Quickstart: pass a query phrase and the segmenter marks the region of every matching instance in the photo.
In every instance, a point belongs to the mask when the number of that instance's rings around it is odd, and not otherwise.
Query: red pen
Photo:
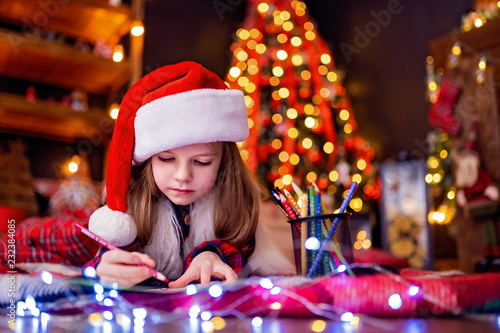
[[[284,206],[287,213],[290,219],[296,219],[297,217],[293,210],[292,209],[289,202],[287,200],[285,196],[281,193],[280,194],[280,198],[283,205]]]
[[[110,243],[81,225],[77,224],[76,225],[77,229],[78,229],[83,233],[99,243],[105,247],[111,250],[122,250]],[[150,267],[148,267],[152,276],[157,279],[166,282],[170,282],[162,273],[157,271]],[[141,263],[139,266],[144,266],[146,265]]]

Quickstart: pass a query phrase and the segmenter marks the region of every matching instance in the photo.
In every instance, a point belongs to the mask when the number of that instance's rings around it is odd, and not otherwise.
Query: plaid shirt
[[[211,251],[219,255],[222,261],[228,265],[233,269],[235,273],[239,273],[243,268],[246,262],[239,250],[233,246],[228,243],[224,242],[220,240],[213,240],[201,243],[199,246],[195,247],[188,257],[186,261],[186,269],[189,267],[192,261],[196,256],[202,252],[207,251]]]

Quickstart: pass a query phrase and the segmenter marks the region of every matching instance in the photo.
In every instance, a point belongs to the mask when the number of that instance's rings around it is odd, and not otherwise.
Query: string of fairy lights
[[[319,333],[328,331],[328,323],[341,323],[345,332],[357,330],[361,326],[376,327],[387,322],[375,314],[382,314],[386,318],[418,315],[419,313],[465,315],[472,309],[481,312],[481,300],[458,302],[450,288],[448,297],[436,289],[436,278],[426,278],[422,280],[391,273],[379,265],[365,264],[352,264],[350,268],[369,268],[380,274],[371,277],[376,287],[366,289],[366,279],[350,278],[344,273],[337,271],[332,273],[336,277],[320,277],[313,279],[301,277],[249,277],[234,284],[215,282],[208,286],[192,284],[180,289],[145,290],[141,297],[136,297],[140,291],[119,289],[116,283],[106,286],[95,280],[84,281],[72,280],[73,286],[85,285],[88,291],[79,293],[74,289],[54,301],[41,301],[30,295],[18,301],[16,309],[17,323],[9,327],[15,332],[35,331],[48,332],[58,328],[69,329],[70,322],[82,329],[82,325],[104,332],[114,332],[118,329],[124,332],[144,332],[156,325],[167,324],[182,321],[186,332],[212,332],[224,329],[230,317],[239,319],[238,328],[250,332],[261,332],[264,327],[284,315],[302,313],[311,331]],[[457,293],[463,292],[463,288],[472,288],[480,295],[489,294],[484,300],[484,309],[490,309],[494,302],[490,291],[479,288],[476,283],[490,285],[497,283],[491,278],[487,281],[474,279],[469,286],[456,280],[443,282],[446,286],[456,285]],[[42,283],[49,286],[62,278],[52,276],[50,272],[43,270],[36,276]],[[321,291],[336,290],[331,302],[315,294]],[[499,314],[492,313],[485,318],[500,324]],[[359,300],[350,300],[355,290],[368,292],[363,296],[358,294]],[[88,268],[83,272],[86,277],[95,278],[95,270]],[[274,326],[273,332],[285,332],[286,327]],[[135,296],[129,296],[131,291]]]
[[[471,11],[462,17],[462,21],[461,25],[460,30],[465,32],[473,30],[473,29],[482,27],[486,23],[499,17],[500,15],[500,0],[495,3],[490,3],[486,6],[480,6],[475,10]]]
[[[11,327],[13,331],[20,332],[27,328],[27,321],[31,320],[30,327],[36,327],[41,333],[67,323],[66,318],[70,317],[72,321],[84,322],[90,327],[100,328],[104,332],[111,332],[117,327],[129,332],[144,332],[147,326],[171,323],[180,319],[189,319],[193,331],[212,332],[223,329],[229,316],[239,318],[252,331],[259,331],[266,321],[278,318],[289,300],[296,301],[313,314],[309,324],[312,332],[323,332],[327,327],[325,319],[341,322],[355,329],[362,324],[372,325],[378,320],[362,313],[357,314],[331,304],[317,303],[308,299],[303,294],[295,292],[296,286],[307,282],[308,289],[321,282],[321,278],[312,280],[301,277],[291,278],[283,278],[253,277],[233,285],[214,283],[207,287],[191,284],[179,291],[174,292],[147,294],[147,301],[131,302],[116,283],[106,287],[93,279],[93,293],[67,294],[61,299],[50,302],[40,302],[30,295],[17,302],[16,315],[19,319],[24,319],[24,324]],[[405,295],[396,292],[388,294],[386,301],[389,309],[396,311],[400,309],[408,298],[414,299],[422,297],[432,303],[440,304],[439,300],[433,300],[431,296],[423,295],[419,287],[398,275],[390,274],[382,267],[375,265],[370,266],[405,286]],[[59,277],[54,277],[50,272],[42,270],[37,277],[47,285],[51,285]],[[177,310],[170,312],[167,305],[163,311],[159,306],[164,300],[168,304],[178,304]],[[88,277],[95,277],[95,270],[88,268],[83,274]],[[67,310],[72,316],[65,315]],[[252,290],[248,293],[245,288]]]
[[[305,2],[284,0],[262,1],[254,0],[248,2],[247,15],[241,28],[236,31],[235,39],[231,47],[233,60],[225,80],[229,87],[242,90],[245,94],[250,132],[249,138],[241,144],[240,151],[250,170],[256,173],[270,187],[289,187],[294,182],[300,185],[316,183],[321,190],[335,196],[336,202],[340,204],[352,182],[360,183],[363,191],[351,201],[350,207],[356,212],[364,210],[364,202],[378,199],[380,193],[374,178],[374,168],[372,164],[375,156],[374,148],[357,133],[358,125],[354,118],[350,102],[342,83],[342,73],[336,69],[331,53],[323,40],[316,31],[314,22],[308,15]]]
[[[276,151],[282,150],[279,155],[280,166],[276,169],[271,169],[273,185],[283,187],[297,180],[291,172],[300,167],[306,156],[313,160],[309,152],[314,151],[327,161],[334,161],[334,168],[328,173],[319,173],[314,167],[303,175],[308,182],[317,182],[320,187],[333,195],[341,185],[337,182],[346,174],[339,167],[339,161],[343,156],[347,160],[347,155],[341,156],[340,146],[346,150],[346,140],[350,139],[357,128],[344,89],[340,83],[340,76],[335,70],[331,56],[323,48],[315,73],[309,68],[303,68],[307,55],[303,55],[304,41],[313,41],[317,38],[312,21],[300,21],[302,29],[297,29],[297,23],[290,18],[307,17],[305,3],[298,1],[291,1],[293,13],[277,8],[276,4],[257,3],[258,12],[261,17],[271,21],[278,32],[274,33],[280,46],[289,43],[294,51],[290,52],[279,48],[273,53],[281,64],[269,67],[269,76],[262,76],[265,67],[256,54],[264,55],[274,47],[262,42],[265,26],[250,29],[240,28],[237,33],[239,41],[233,45],[234,61],[227,78],[229,85],[237,85],[244,90],[248,111],[250,128],[254,131],[265,122],[259,115],[262,111],[257,94],[261,94],[264,84],[254,81],[261,75],[270,89],[271,102],[285,107],[279,108],[279,112],[269,111],[270,122],[276,125],[287,124],[280,129],[281,136],[268,138],[269,146]],[[325,303],[315,303],[292,291],[294,284],[289,287],[278,279],[264,278],[250,278],[234,286],[216,283],[207,288],[189,284],[182,293],[155,294],[154,303],[163,299],[173,301],[189,298],[187,312],[168,312],[142,305],[138,306],[128,301],[116,284],[105,287],[99,282],[92,282],[93,292],[80,295],[69,295],[58,301],[47,303],[41,302],[30,295],[17,302],[16,315],[44,332],[50,327],[68,324],[59,313],[77,308],[81,313],[71,315],[71,321],[81,320],[105,332],[112,332],[116,325],[125,331],[144,332],[147,325],[169,323],[179,319],[189,319],[192,327],[201,332],[211,332],[224,329],[227,316],[233,316],[246,323],[250,331],[258,332],[267,320],[276,319],[283,308],[282,297],[296,300],[316,316],[310,319],[310,329],[314,332],[323,332],[327,327],[326,319],[343,322],[353,330],[364,324],[377,326],[379,320],[359,313],[354,313]],[[434,130],[429,137],[432,152],[427,161],[428,172],[424,180],[431,186],[431,194],[439,202],[429,214],[429,223],[447,224],[453,219],[456,192],[450,167],[450,139],[449,134]],[[374,150],[360,137],[356,146],[358,155],[351,161],[352,169],[348,170],[348,181],[354,181],[364,184],[363,191],[365,198],[377,199],[379,194],[375,182],[369,177]],[[443,306],[442,302],[398,275],[386,274],[404,285],[404,293],[389,293],[384,296],[389,308],[397,312],[408,298],[421,299],[435,306]],[[305,83],[319,75],[321,82],[330,82],[310,93],[310,87],[302,92],[307,98],[307,102],[292,104],[282,102],[295,93],[284,83],[290,65]],[[326,102],[337,112],[335,116],[341,125],[336,124],[337,136],[333,140],[316,141],[325,121],[321,116],[321,106]],[[439,67],[435,72],[432,67],[433,59],[428,56],[428,98],[431,103],[436,103],[443,71]],[[467,16],[462,27],[464,31],[479,27],[499,13],[496,9],[489,12],[475,12]],[[256,150],[259,137],[255,135],[252,142],[243,142],[241,148],[242,156],[251,164],[251,156],[260,156]],[[246,287],[252,287],[252,292],[226,303],[224,307],[216,307],[218,300]],[[275,301],[258,304],[244,312],[238,311],[237,307],[255,298]],[[483,82],[488,59],[482,57],[478,64],[477,83]],[[51,285],[56,278],[48,271],[42,271],[37,277],[47,285]],[[450,51],[450,61],[454,61],[461,53],[463,45],[457,42]],[[300,142],[296,151],[289,151],[284,136],[293,139],[291,143]],[[86,277],[95,278],[95,270],[89,268],[83,273]],[[447,308],[450,314],[461,314],[462,308]],[[359,212],[364,205],[360,201],[351,208]],[[16,332],[22,332],[24,327],[17,325],[9,328]],[[369,266],[382,273],[387,273],[384,269],[376,265]],[[309,129],[310,136],[304,136],[305,129]],[[308,280],[313,284],[322,279]],[[364,236],[359,236],[358,241],[365,241]]]

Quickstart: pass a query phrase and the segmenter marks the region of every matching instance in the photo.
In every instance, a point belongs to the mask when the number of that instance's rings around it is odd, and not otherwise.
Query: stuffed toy
[[[499,198],[499,189],[487,172],[480,166],[480,162],[478,154],[474,151],[466,149],[462,151],[455,156],[456,169],[455,176],[455,183],[457,187],[457,194],[456,196],[457,204],[462,207],[473,206],[483,203],[498,202]]]
[[[497,219],[500,207],[499,198],[499,189],[489,174],[481,167],[479,155],[471,141],[468,141],[465,148],[454,156],[454,160],[456,168],[455,173],[455,184],[457,188],[456,197],[457,205],[463,208],[465,213],[474,221],[480,221],[484,226],[487,243],[484,249],[484,258],[477,263],[475,269],[477,272],[494,271],[500,271],[500,250],[497,237],[498,233],[495,226],[498,224]]]

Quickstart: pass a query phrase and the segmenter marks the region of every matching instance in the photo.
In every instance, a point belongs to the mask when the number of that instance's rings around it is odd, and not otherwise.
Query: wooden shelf
[[[34,26],[47,30],[54,30],[62,34],[77,39],[81,39],[93,44],[100,38],[104,39],[108,43],[113,45],[117,43],[129,30],[133,21],[133,16],[129,7],[124,5],[116,6],[111,6],[106,1],[92,0],[67,0],[63,1],[15,0],[0,0],[0,20],[7,21],[22,26],[28,30]]]
[[[119,63],[96,56],[92,53],[84,53],[67,45],[48,42],[43,40],[31,39],[21,34],[0,28],[0,75],[9,76],[59,86],[71,89],[79,88],[89,93],[100,95],[108,95],[123,86],[131,78],[131,68],[129,62],[125,60]]]
[[[454,44],[459,40],[462,44],[462,52],[465,54],[469,54],[481,51],[487,51],[492,52],[492,56],[498,56],[499,52],[498,47],[500,44],[500,18],[486,22],[481,28],[474,28],[467,32],[458,31],[449,33],[434,39],[429,42],[429,49],[430,53],[434,59],[434,64],[435,68],[440,67],[445,67],[449,55]]]
[[[106,113],[103,109],[92,108],[85,112],[78,112],[60,104],[53,104],[42,101],[28,102],[24,97],[5,93],[0,93],[0,131],[3,132],[40,137],[48,139],[69,142],[73,142],[81,140],[88,140],[93,144],[105,143],[110,138],[114,122]]]

